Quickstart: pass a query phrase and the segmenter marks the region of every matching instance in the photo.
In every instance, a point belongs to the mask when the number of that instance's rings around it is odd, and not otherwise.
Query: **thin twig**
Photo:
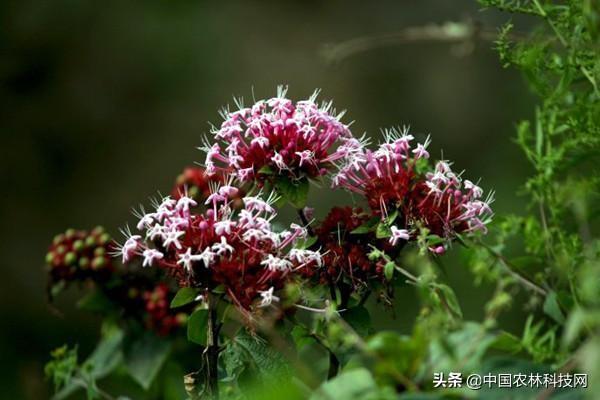
[[[544,296],[548,295],[548,291],[539,286],[534,283],[515,271],[508,260],[504,256],[497,252],[487,245],[481,242],[480,243],[483,247],[500,262],[500,264],[506,272],[512,276],[520,283],[526,287]]]
[[[498,31],[494,29],[482,28],[473,23],[455,22],[447,22],[441,25],[435,24],[429,24],[424,26],[414,27],[409,27],[396,32],[371,36],[360,37],[337,43],[325,45],[321,52],[327,61],[332,63],[339,62],[353,55],[381,47],[395,46],[408,43],[419,42],[442,42],[449,43],[472,42],[477,40],[492,41],[496,40],[498,36]],[[520,39],[524,37],[522,34],[514,33],[509,36],[513,39]]]

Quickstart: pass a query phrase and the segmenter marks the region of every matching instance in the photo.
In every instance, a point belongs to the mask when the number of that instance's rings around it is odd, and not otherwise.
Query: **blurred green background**
[[[338,109],[348,109],[346,121],[355,120],[352,131],[377,136],[381,127],[410,123],[415,133],[433,135],[432,154],[454,160],[456,170],[466,169],[468,178],[482,178],[482,187],[497,190],[496,213],[523,212],[525,200],[515,195],[529,169],[512,140],[514,122],[531,114],[533,101],[516,72],[502,69],[490,43],[480,43],[473,53],[458,58],[447,43],[412,43],[378,48],[357,54],[331,66],[320,53],[324,45],[364,36],[395,32],[405,27],[472,18],[494,29],[508,17],[480,9],[474,0],[338,1],[166,1],[4,0],[0,5],[0,133],[0,188],[2,286],[0,290],[0,379],[2,398],[42,399],[49,395],[42,371],[50,350],[64,343],[80,343],[80,353],[87,354],[96,339],[99,320],[75,310],[76,289],[58,301],[63,317],[51,313],[45,302],[44,255],[53,235],[70,227],[87,229],[101,223],[113,233],[130,219],[129,209],[158,190],[166,192],[183,167],[204,158],[196,148],[210,121],[219,122],[217,110],[235,95],[264,97],[273,95],[278,84],[289,84],[291,98],[304,98],[320,87],[323,99],[333,99]],[[449,282],[456,288],[467,318],[478,318],[488,288],[475,288],[460,258],[451,256],[447,261]],[[378,325],[409,332],[417,309],[417,297],[409,290],[399,293],[396,319],[378,309]],[[346,202],[344,195],[331,195],[319,193],[319,216],[331,205]],[[518,313],[507,317],[509,327],[520,330]]]

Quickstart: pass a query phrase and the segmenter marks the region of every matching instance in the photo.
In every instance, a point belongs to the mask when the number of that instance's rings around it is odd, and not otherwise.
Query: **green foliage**
[[[171,350],[172,345],[168,339],[161,338],[150,332],[146,332],[127,345],[124,350],[124,362],[130,376],[146,390],[148,390],[166,361]]]
[[[52,380],[54,385],[55,391],[58,391],[69,384],[77,368],[77,348],[75,347],[70,350],[66,344],[64,346],[57,348],[51,352],[52,359],[46,364],[45,369],[46,377]]]
[[[196,344],[205,345],[207,340],[207,324],[209,311],[205,309],[196,309],[190,316],[187,323],[187,336],[188,340]]]
[[[217,341],[218,374],[225,398],[387,399],[496,398],[507,398],[503,389],[487,389],[477,393],[454,389],[433,389],[432,373],[454,371],[463,373],[584,371],[590,374],[590,388],[600,388],[600,242],[597,238],[600,184],[600,5],[594,0],[547,1],[543,0],[479,0],[483,6],[513,13],[526,14],[539,22],[529,34],[518,33],[512,22],[501,27],[495,46],[503,66],[519,69],[539,102],[529,119],[516,123],[515,141],[532,167],[532,173],[519,192],[528,199],[528,208],[518,214],[497,216],[489,239],[466,242],[460,235],[455,242],[464,246],[465,264],[471,269],[475,282],[492,288],[481,321],[465,321],[461,306],[469,298],[445,283],[446,270],[428,249],[445,241],[424,227],[417,227],[418,251],[403,251],[400,257],[374,247],[367,257],[383,268],[385,280],[350,294],[344,292],[346,281],[311,290],[298,283],[287,286],[285,310],[273,320],[249,321],[254,333],[238,327],[245,315],[224,315],[214,328],[218,333],[223,323],[225,328]],[[56,399],[64,398],[81,388],[86,389],[90,399],[102,393],[95,382],[121,369],[147,392],[164,384],[164,398],[176,398],[182,387],[171,377],[183,370],[167,360],[175,348],[176,340],[159,338],[149,333],[124,341],[124,332],[112,326],[105,331],[95,352],[79,365],[76,350],[63,347],[54,351],[45,371],[57,389]],[[374,332],[366,302],[376,290],[379,301],[391,306],[391,288],[409,286],[419,294],[420,309],[410,335],[392,331]],[[292,181],[264,168],[259,171],[275,189],[283,201],[301,210],[307,203],[309,180]],[[205,360],[209,310],[199,307],[188,317],[187,340],[205,347],[182,345],[189,353],[196,351],[203,373],[207,368]],[[383,220],[375,217],[352,231],[353,236],[374,233],[378,239],[389,238],[394,220],[400,217],[396,211]],[[528,315],[521,334],[504,331],[499,316],[513,306]],[[191,305],[199,295],[195,289],[183,288],[171,300],[171,308]],[[110,303],[93,293],[79,303],[83,309],[103,312]],[[555,392],[551,398],[598,398],[596,390]],[[511,398],[544,397],[536,390],[526,389],[511,391]],[[306,239],[298,248],[316,248],[316,238]]]
[[[304,178],[297,181],[293,181],[288,178],[283,177],[279,177],[275,180],[274,187],[275,189],[282,199],[297,209],[301,209],[305,207],[308,196],[309,188],[309,183],[308,179]]]
[[[185,287],[178,290],[171,302],[170,305],[171,308],[175,308],[183,306],[188,304],[192,302],[197,298],[198,294],[198,290],[194,288],[189,287]]]

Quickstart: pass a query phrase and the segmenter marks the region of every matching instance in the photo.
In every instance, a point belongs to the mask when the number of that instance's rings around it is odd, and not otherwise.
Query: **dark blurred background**
[[[204,158],[196,148],[210,121],[219,123],[218,108],[230,102],[233,95],[264,97],[274,95],[277,84],[289,84],[291,98],[304,98],[320,87],[323,99],[332,98],[338,109],[348,109],[346,121],[355,120],[352,131],[377,136],[380,127],[409,123],[415,132],[433,135],[432,153],[455,161],[455,168],[497,192],[496,213],[522,211],[526,200],[515,195],[529,170],[512,139],[515,121],[531,115],[533,101],[516,72],[502,69],[490,42],[482,42],[472,53],[458,58],[447,43],[408,43],[365,51],[331,65],[322,55],[323,45],[358,37],[394,32],[409,26],[472,19],[494,29],[508,17],[483,10],[473,0],[335,1],[169,1],[3,0],[0,5],[0,188],[2,286],[0,290],[0,390],[3,398],[41,399],[49,395],[42,371],[50,350],[64,343],[80,343],[80,352],[85,356],[97,338],[98,320],[75,310],[76,288],[58,302],[63,318],[50,313],[45,301],[44,255],[53,235],[71,227],[87,229],[101,223],[116,236],[117,228],[130,219],[129,209],[159,190],[166,192],[183,167]],[[456,287],[467,318],[480,318],[488,289],[474,287],[460,258],[451,256],[446,262],[450,272],[446,278]],[[417,296],[409,290],[398,294],[398,312],[395,320],[378,308],[379,327],[409,331],[417,309]],[[319,210],[344,200],[342,196],[319,196]],[[509,323],[517,332],[520,328],[518,314]]]

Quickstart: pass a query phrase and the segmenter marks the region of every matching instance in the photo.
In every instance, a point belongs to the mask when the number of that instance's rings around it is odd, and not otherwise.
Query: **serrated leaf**
[[[161,369],[169,354],[171,349],[171,344],[169,340],[159,337],[152,332],[145,332],[142,336],[138,338],[125,350],[124,359],[127,370],[130,375],[143,389],[148,390],[152,384]]]
[[[278,178],[275,183],[275,188],[279,195],[294,207],[298,209],[301,209],[305,207],[308,196],[309,188],[309,183],[307,179],[302,179],[293,183],[289,178]]]
[[[183,306],[188,304],[194,301],[198,295],[199,291],[197,289],[189,287],[184,287],[179,289],[172,300],[170,304],[170,308],[175,308]]]
[[[187,336],[188,340],[196,344],[205,345],[207,340],[207,332],[208,310],[204,309],[198,309],[193,312],[188,319],[187,326]]]
[[[232,345],[240,353],[240,356],[247,368],[251,368],[259,372],[263,378],[274,379],[280,379],[289,376],[290,372],[289,366],[282,354],[271,347],[260,337],[254,337],[248,334],[245,330],[241,330],[232,340]]]

